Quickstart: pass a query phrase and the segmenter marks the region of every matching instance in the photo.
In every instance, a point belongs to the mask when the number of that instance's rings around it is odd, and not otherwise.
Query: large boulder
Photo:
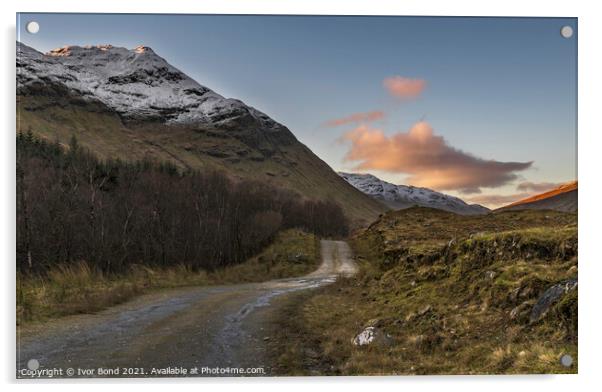
[[[554,285],[547,289],[539,298],[531,310],[529,321],[532,323],[539,321],[545,316],[551,307],[553,305],[561,299],[564,295],[577,288],[578,283],[576,279],[570,279]]]
[[[376,345],[383,346],[388,346],[392,344],[392,337],[379,328],[374,326],[369,326],[364,329],[352,339],[352,344],[356,346]]]

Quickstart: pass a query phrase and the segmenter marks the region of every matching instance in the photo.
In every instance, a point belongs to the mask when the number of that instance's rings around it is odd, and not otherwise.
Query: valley
[[[578,243],[576,182],[493,210],[432,189],[387,183],[371,174],[338,173],[300,141],[287,127],[238,99],[224,97],[187,76],[145,45],[130,50],[109,45],[63,47],[44,54],[17,42],[17,369],[24,369],[30,359],[37,359],[42,367],[123,368],[147,369],[137,374],[80,374],[84,376],[120,376],[241,375],[245,376],[577,373],[578,367]],[[146,373],[151,369],[194,368],[262,368],[260,373],[202,374]],[[463,162],[494,164],[465,154]],[[570,355],[574,362],[568,366],[560,365],[562,355]],[[503,181],[518,180],[510,171]]]

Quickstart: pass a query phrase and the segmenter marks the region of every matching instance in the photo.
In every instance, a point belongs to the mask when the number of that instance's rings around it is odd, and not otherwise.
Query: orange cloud
[[[499,187],[517,179],[515,172],[530,168],[533,162],[504,162],[483,159],[450,146],[443,137],[435,135],[430,125],[424,121],[416,124],[406,133],[400,132],[388,137],[383,131],[363,124],[343,135],[342,140],[352,142],[344,160],[359,162],[355,170],[379,170],[388,172],[409,174],[408,182],[413,185],[443,190],[456,190],[463,193],[481,193],[481,187]]]
[[[420,95],[426,86],[426,81],[421,79],[415,79],[407,78],[399,76],[384,78],[383,85],[388,91],[391,95],[397,98],[404,99],[414,98]]]
[[[559,187],[563,183],[558,183],[544,182],[540,183],[528,182],[523,182],[518,184],[516,189],[519,191],[529,191],[537,193],[542,193]]]
[[[356,113],[352,114],[346,117],[331,120],[325,123],[326,126],[333,127],[350,124],[350,123],[369,122],[375,121],[384,118],[385,113],[381,111],[370,111],[372,112]]]

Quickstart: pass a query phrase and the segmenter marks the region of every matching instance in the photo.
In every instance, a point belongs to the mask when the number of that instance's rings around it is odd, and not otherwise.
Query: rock
[[[532,309],[530,317],[530,322],[533,323],[538,321],[543,318],[553,304],[557,302],[560,298],[577,287],[577,279],[570,279],[557,284],[549,288],[541,295]]]
[[[356,346],[361,346],[370,345],[374,344],[384,346],[388,346],[392,344],[392,337],[384,332],[379,328],[372,326],[367,327],[361,332],[352,339],[352,344]]]

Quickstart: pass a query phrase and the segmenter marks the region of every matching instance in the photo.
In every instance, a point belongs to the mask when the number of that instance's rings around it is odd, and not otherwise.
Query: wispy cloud
[[[385,113],[381,111],[371,111],[369,112],[355,113],[345,117],[331,120],[327,121],[324,125],[330,127],[335,127],[350,124],[364,122],[371,122],[379,120],[385,117]]]
[[[484,205],[492,208],[504,206],[531,196],[531,193],[516,193],[518,194],[502,195],[491,194],[474,196],[467,199],[466,200],[473,203],[483,204]]]
[[[383,131],[363,124],[344,134],[342,140],[352,143],[344,159],[357,162],[356,170],[379,170],[394,173],[404,173],[409,175],[408,182],[413,185],[433,188],[439,190],[454,190],[464,193],[480,193],[482,187],[496,188],[518,179],[516,172],[525,170],[532,166],[532,162],[504,162],[480,158],[453,147],[441,136],[435,135],[431,126],[424,121],[415,124],[408,132],[400,132],[388,137]]]
[[[562,183],[543,182],[539,183],[530,182],[522,182],[515,187],[519,191],[525,191],[537,193],[542,193],[559,187]]]
[[[401,99],[406,99],[418,97],[422,93],[426,86],[426,81],[421,79],[413,79],[400,76],[394,76],[383,79],[383,87],[394,97]]]

